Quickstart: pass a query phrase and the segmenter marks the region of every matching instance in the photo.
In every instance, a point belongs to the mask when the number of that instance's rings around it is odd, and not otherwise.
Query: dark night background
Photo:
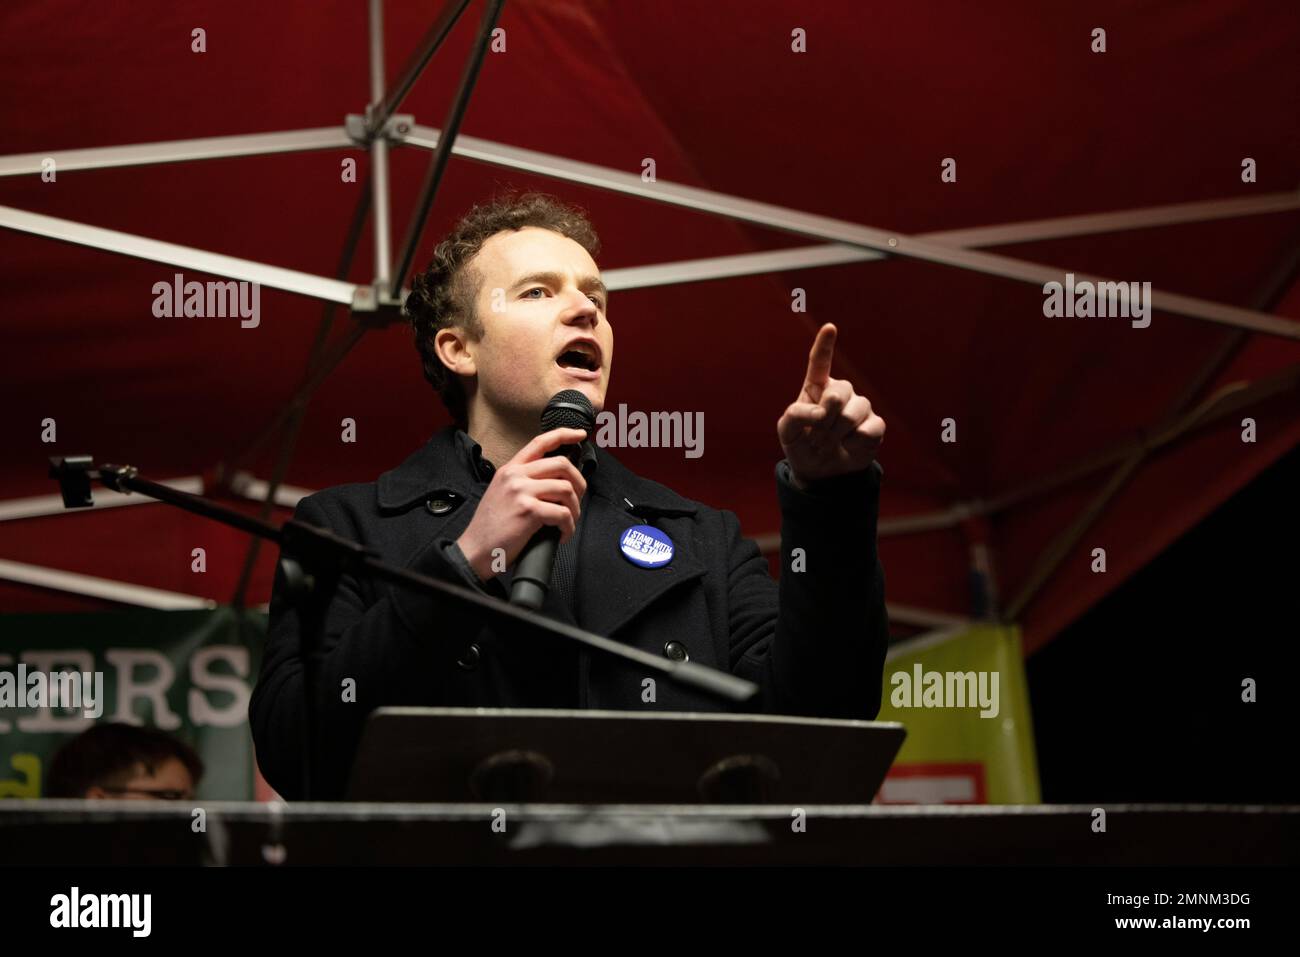
[[[1297,689],[1294,648],[1298,632],[1300,505],[1300,451],[1298,447],[1283,457],[1111,595],[1026,661],[1043,798],[1050,803],[1126,802],[1298,803],[1300,794],[1296,771]],[[1241,680],[1255,678],[1257,703],[1241,703]]]

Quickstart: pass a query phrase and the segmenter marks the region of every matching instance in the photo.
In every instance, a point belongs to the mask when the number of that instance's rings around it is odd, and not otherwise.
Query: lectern
[[[486,709],[394,707],[377,709],[368,719],[353,766],[347,797],[354,801],[550,803],[579,804],[870,804],[906,736],[899,723],[748,714],[537,709]]]

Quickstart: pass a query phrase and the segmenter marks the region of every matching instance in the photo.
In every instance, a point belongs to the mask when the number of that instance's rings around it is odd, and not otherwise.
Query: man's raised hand
[[[869,399],[855,393],[850,382],[830,377],[837,331],[833,324],[826,323],[818,332],[811,350],[805,379],[797,399],[787,407],[777,424],[778,436],[791,469],[794,485],[802,488],[812,481],[864,470],[870,466],[884,437],[886,422],[874,413]]]

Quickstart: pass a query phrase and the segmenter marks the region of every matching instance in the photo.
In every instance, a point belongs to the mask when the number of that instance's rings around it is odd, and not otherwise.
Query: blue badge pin
[[[674,552],[673,542],[666,533],[655,527],[647,525],[634,525],[625,530],[620,537],[619,543],[620,551],[632,563],[644,568],[658,568],[668,564],[672,559]]]

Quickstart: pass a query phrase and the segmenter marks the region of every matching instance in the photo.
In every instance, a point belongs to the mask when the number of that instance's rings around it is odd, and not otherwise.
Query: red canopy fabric
[[[488,54],[461,133],[639,174],[652,157],[658,178],[909,234],[1294,190],[1300,181],[1300,27],[1292,4],[1092,4],[1085,10],[968,4],[629,4],[511,0],[501,19],[507,50]],[[797,394],[814,330],[828,320],[841,329],[835,368],[886,417],[884,520],[988,501],[1150,434],[1235,330],[1159,311],[1145,330],[1119,320],[1045,319],[1041,287],[912,259],[889,260],[616,292],[609,311],[617,345],[608,407],[705,413],[705,455],[688,460],[681,449],[618,450],[627,465],[705,503],[736,510],[752,537],[777,531],[775,419]],[[4,416],[0,418],[0,499],[53,493],[45,457],[87,452],[161,478],[211,472],[271,419],[300,382],[322,308],[314,299],[263,288],[258,329],[229,320],[154,317],[152,285],[185,270],[0,229]],[[54,1],[0,10],[0,155],[339,125],[368,100],[365,3],[139,3],[116,9]],[[353,155],[365,180],[365,149],[207,161],[0,178],[0,204],[328,276],[332,274],[361,185],[340,181],[340,159]],[[1291,386],[1153,450],[1022,611],[1028,648],[1038,647],[1300,439],[1300,402]],[[369,332],[313,397],[286,480],[307,488],[374,479],[446,422],[403,327]],[[1001,246],[991,252],[1249,307],[1298,244],[1300,215],[1294,211]],[[229,601],[248,545],[245,536],[159,506],[0,522],[0,557]],[[585,206],[603,237],[602,270],[815,244],[811,240],[658,203],[452,158],[418,260],[458,216],[502,186],[543,189]],[[967,615],[971,539],[987,540],[1004,603],[1031,581],[1051,543],[1106,485],[1115,464],[974,521],[920,534],[882,534],[890,603]],[[1191,398],[1192,407],[1236,383],[1258,383],[1300,364],[1297,341],[1252,332]],[[399,109],[440,127],[475,32],[475,3]],[[392,79],[429,24],[426,5],[386,5],[387,73]],[[399,243],[430,153],[409,147],[393,153],[394,243]],[[0,582],[0,609],[95,608],[99,602]],[[248,600],[268,598],[274,549],[263,549]],[[369,283],[374,270],[368,232],[348,278]],[[1300,288],[1289,286],[1273,311],[1300,320]],[[267,478],[274,464],[273,447],[239,466]],[[192,548],[207,549],[208,572],[191,572]],[[357,421],[358,442],[340,442],[342,418]],[[957,159],[957,182],[942,183],[940,162]],[[193,28],[206,30],[207,53],[191,52]],[[793,288],[806,290],[807,313],[791,312]],[[1091,52],[1093,28],[1106,29],[1107,52]],[[1096,547],[1107,549],[1106,574],[1090,571]],[[1257,182],[1241,182],[1244,157],[1257,161]],[[45,418],[57,421],[57,443],[40,441]],[[957,443],[941,442],[944,419],[956,419]],[[806,30],[807,53],[791,52],[794,29]],[[1257,441],[1241,441],[1244,417],[1256,420]]]

